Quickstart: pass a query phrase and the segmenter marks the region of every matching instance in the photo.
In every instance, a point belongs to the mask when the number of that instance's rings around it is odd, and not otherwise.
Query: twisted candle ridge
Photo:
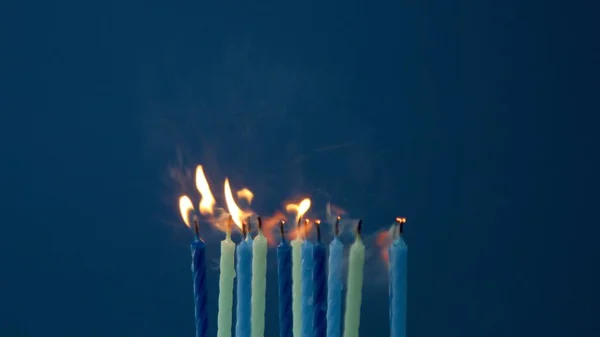
[[[326,259],[326,251],[324,245],[318,244],[313,247],[313,253],[314,269],[313,273],[314,295],[314,312],[313,321],[314,337],[326,337],[327,327],[326,315],[327,307],[327,302],[326,272],[326,267],[325,263]]]
[[[313,258],[312,254],[313,246],[310,242],[306,241],[302,244],[302,251],[301,256],[302,260],[301,264],[302,268],[302,337],[313,337],[314,332],[313,327],[313,318],[314,314],[313,309],[313,298],[314,294],[313,275]]]
[[[200,241],[196,241],[191,245],[192,259],[193,287],[194,289],[195,316],[196,330],[196,337],[203,337],[207,336],[208,321],[207,316],[207,304],[206,281],[205,256],[205,251],[204,244]]]
[[[291,276],[292,271],[291,250],[289,245],[283,242],[277,247],[278,265],[278,276],[279,312],[279,337],[292,337],[292,326],[293,322],[292,311],[292,280]]]
[[[252,240],[249,236],[246,240],[239,244],[237,251],[237,270],[236,274],[237,278],[237,295],[236,318],[236,337],[250,337],[251,333],[251,288],[252,266]]]
[[[341,306],[342,300],[342,285],[343,287],[342,275],[343,245],[340,240],[336,238],[329,244],[329,260],[328,264],[329,268],[328,281],[328,286],[327,321],[327,337],[341,337],[341,314],[342,310]]]

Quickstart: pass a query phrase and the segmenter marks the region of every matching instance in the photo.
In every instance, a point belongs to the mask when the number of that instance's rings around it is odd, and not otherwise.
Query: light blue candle
[[[327,327],[327,337],[341,337],[341,319],[342,297],[342,289],[343,285],[342,274],[343,252],[344,247],[338,237],[339,231],[339,218],[337,219],[335,231],[336,235],[334,239],[329,245],[328,276],[328,284]]]
[[[326,337],[327,325],[326,317],[327,305],[327,289],[326,285],[327,281],[326,264],[327,253],[326,248],[321,242],[320,227],[320,223],[317,219],[315,223],[317,230],[317,242],[313,247],[313,260],[314,264],[313,277],[313,283],[314,287],[313,296],[313,309],[314,313],[313,320],[313,337]]]
[[[406,220],[400,217],[397,221],[397,231],[394,240],[388,249],[390,264],[390,316],[390,323],[391,337],[406,337],[406,313],[407,291],[407,260],[408,248],[402,236],[402,226]]]
[[[314,293],[313,276],[313,244],[307,240],[302,243],[301,252],[302,278],[302,337],[313,337],[314,333],[313,326],[313,318],[314,314],[313,309],[313,297]]]
[[[236,319],[236,337],[251,337],[251,295],[252,273],[252,257],[253,241],[250,235],[246,235],[246,224],[244,224],[243,229],[245,240],[238,245],[237,252],[237,266],[236,270],[237,282],[237,296]]]

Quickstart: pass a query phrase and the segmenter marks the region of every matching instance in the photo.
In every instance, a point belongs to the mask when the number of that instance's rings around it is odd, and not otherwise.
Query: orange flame
[[[286,211],[291,212],[296,212],[296,223],[303,217],[306,212],[310,209],[311,205],[311,201],[309,198],[305,198],[298,204],[294,204],[292,203],[285,206]]]
[[[228,211],[232,218],[235,224],[242,230],[242,222],[248,217],[252,215],[252,212],[248,212],[243,210],[239,208],[234,199],[233,196],[228,178],[225,179],[224,187],[225,197]]]
[[[194,208],[192,202],[188,196],[184,195],[179,198],[179,207],[181,216],[184,222],[187,226],[191,228],[190,223],[190,212],[192,212]]]
[[[243,189],[236,192],[238,199],[242,199],[247,201],[249,205],[252,201],[254,197],[254,193],[247,188],[243,188]]]
[[[214,211],[215,199],[211,191],[203,169],[202,165],[198,165],[196,169],[196,175],[195,180],[197,189],[201,195],[201,200],[199,205],[200,213],[204,215],[212,215]]]

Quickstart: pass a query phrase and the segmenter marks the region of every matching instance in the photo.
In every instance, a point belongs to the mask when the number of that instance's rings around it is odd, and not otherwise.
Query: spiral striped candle
[[[292,264],[291,247],[284,236],[284,222],[281,222],[281,241],[277,248],[277,260],[278,282],[279,315],[279,337],[292,337],[293,320],[292,311]]]
[[[302,244],[301,256],[302,276],[302,337],[313,337],[314,332],[313,327],[313,315],[314,317],[313,308],[314,289],[313,280],[313,270],[314,266],[313,261],[313,245],[310,241],[306,240]]]
[[[327,308],[326,265],[326,247],[321,243],[320,232],[320,222],[317,221],[316,224],[318,241],[313,248],[313,261],[314,265],[313,276],[314,293],[313,298],[313,308],[314,312],[313,319],[313,328],[315,337],[326,337],[327,327],[326,316]]]
[[[206,279],[205,250],[205,243],[197,237],[191,244],[193,283],[194,295],[195,313],[196,333],[196,337],[203,337],[207,336],[208,319],[207,318],[207,302]]]
[[[343,285],[342,274],[343,252],[344,247],[338,237],[338,233],[339,217],[336,226],[336,236],[329,246],[328,277],[328,293],[327,316],[327,337],[341,337],[341,324],[342,302],[342,289]]]

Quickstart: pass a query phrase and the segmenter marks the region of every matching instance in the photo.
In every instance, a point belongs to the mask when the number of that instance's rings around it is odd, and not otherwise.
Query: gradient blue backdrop
[[[186,1],[171,3],[121,1],[85,2],[7,2],[2,6],[1,105],[2,117],[2,234],[0,238],[0,336],[193,336],[193,318],[188,246],[191,235],[179,221],[175,200],[180,193],[193,193],[193,184],[184,174],[202,161],[217,191],[226,174],[236,186],[250,186],[256,193],[256,209],[266,213],[276,210],[284,198],[303,193],[312,195],[321,207],[327,199],[364,218],[368,236],[383,228],[398,214],[408,217],[406,238],[410,248],[408,336],[598,336],[598,238],[596,145],[599,49],[593,23],[593,10],[551,1],[436,1],[271,3]],[[385,272],[374,263],[365,288],[362,336],[388,335]],[[277,331],[275,290],[269,289],[268,337]],[[209,278],[211,309],[216,310],[217,272]],[[216,259],[219,234],[206,232],[213,245],[208,257]],[[216,316],[211,314],[211,334],[216,332]]]

